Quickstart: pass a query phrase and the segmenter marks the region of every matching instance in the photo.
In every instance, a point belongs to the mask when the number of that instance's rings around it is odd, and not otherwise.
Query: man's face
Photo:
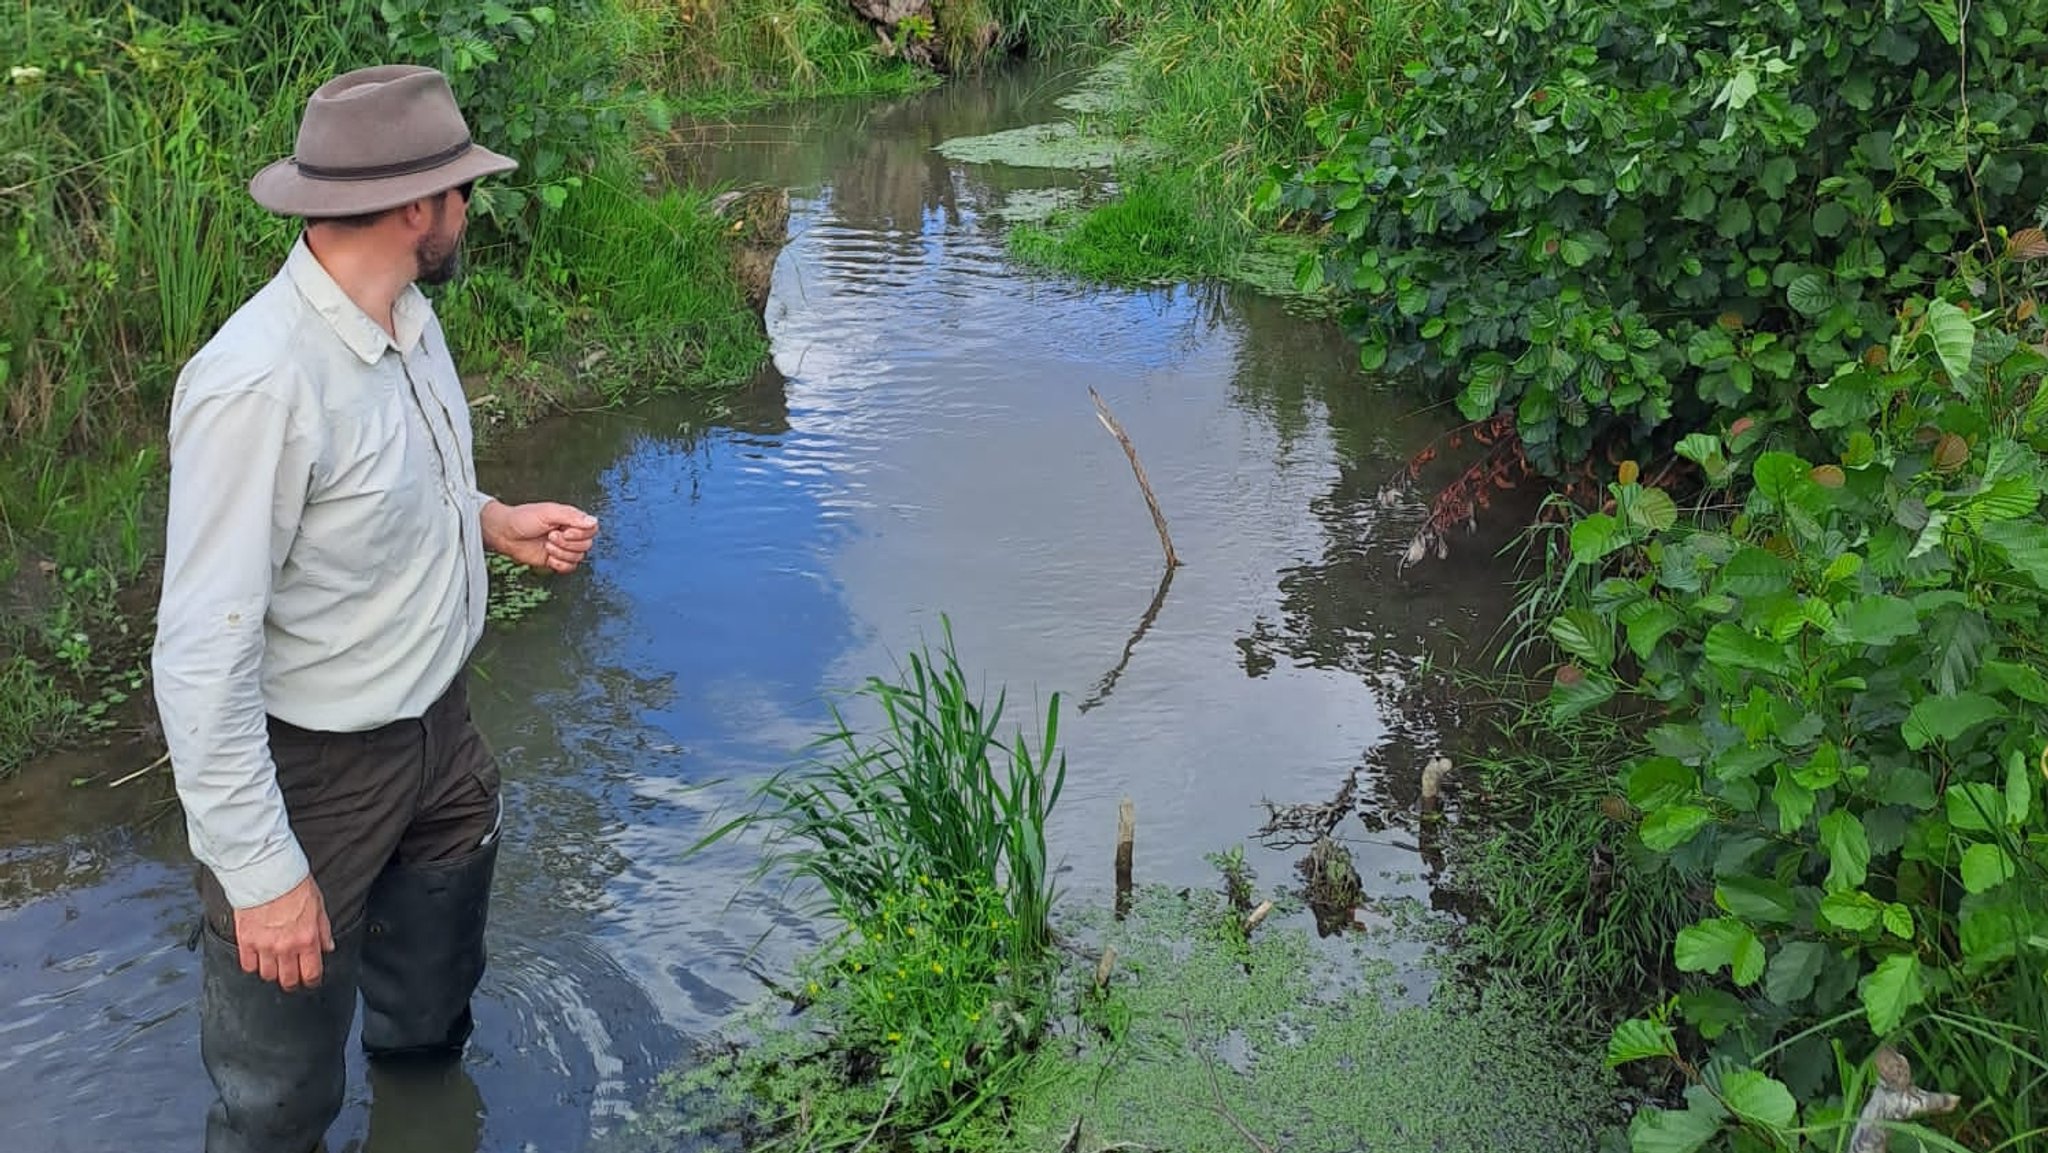
[[[460,270],[462,241],[465,237],[470,186],[466,185],[443,194],[435,200],[432,225],[415,243],[416,281],[428,285],[442,285],[453,279]],[[451,198],[459,202],[451,208],[449,202]]]

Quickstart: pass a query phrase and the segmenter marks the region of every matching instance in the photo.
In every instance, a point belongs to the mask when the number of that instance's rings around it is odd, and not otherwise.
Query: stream
[[[1108,172],[954,162],[935,149],[944,140],[1059,119],[1078,73],[1035,65],[901,99],[812,104],[699,125],[678,148],[677,170],[693,181],[762,181],[791,189],[791,230],[766,311],[774,364],[737,392],[557,418],[497,439],[480,463],[486,488],[504,499],[579,503],[604,524],[592,562],[517,623],[493,627],[478,655],[473,703],[507,778],[508,819],[474,1042],[460,1074],[371,1080],[352,1047],[347,1105],[329,1137],[330,1150],[580,1151],[627,1127],[661,1075],[763,988],[747,967],[777,974],[820,928],[771,888],[748,888],[749,847],[730,843],[686,861],[682,854],[759,779],[800,755],[846,692],[952,628],[964,669],[1007,697],[1010,733],[1058,692],[1069,779],[1049,833],[1066,901],[1107,901],[1119,801],[1135,804],[1139,882],[1214,886],[1208,854],[1243,845],[1262,889],[1289,882],[1298,850],[1261,847],[1264,803],[1327,801],[1357,769],[1363,814],[1340,827],[1372,899],[1432,903],[1435,865],[1418,849],[1414,808],[1420,768],[1457,723],[1458,705],[1419,674],[1482,646],[1500,621],[1508,591],[1495,537],[1461,542],[1449,561],[1399,567],[1418,511],[1377,501],[1380,486],[1456,417],[1364,379],[1342,333],[1249,292],[1210,285],[1108,290],[1020,268],[1004,254],[1005,210],[1050,196],[1100,195]],[[137,756],[105,749],[30,769],[0,788],[0,1151],[196,1148],[209,1091],[198,1056],[191,869],[166,773],[110,789]],[[1184,563],[1160,597],[1160,543],[1123,451],[1096,418],[1093,387],[1132,436]]]

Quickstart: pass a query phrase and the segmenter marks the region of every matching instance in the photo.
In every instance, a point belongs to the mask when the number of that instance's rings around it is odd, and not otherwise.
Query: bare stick
[[[1096,968],[1094,976],[1094,988],[1098,993],[1105,989],[1113,970],[1117,954],[1114,946],[1107,946]]]
[[[1889,1136],[1885,1122],[1911,1119],[1926,1115],[1952,1112],[1961,1102],[1957,1095],[1930,1091],[1913,1084],[1910,1063],[1897,1050],[1888,1045],[1880,1048],[1873,1059],[1880,1079],[1863,1107],[1850,1145],[1851,1153],[1887,1153]]]
[[[1270,899],[1263,902],[1251,912],[1244,924],[1244,931],[1247,936],[1269,915],[1275,905]]]
[[[1166,562],[1170,569],[1180,564],[1170,538],[1167,525],[1132,442],[1095,389],[1091,385],[1089,392],[1097,411],[1098,419],[1117,440],[1126,453],[1149,509],[1164,550]]]
[[[108,788],[115,788],[120,787],[166,764],[171,759],[168,751],[151,764],[109,783]]]
[[[1125,796],[1119,805],[1118,833],[1115,857],[1115,905],[1117,918],[1121,920],[1129,910],[1133,883],[1133,865],[1135,822],[1133,801]]]

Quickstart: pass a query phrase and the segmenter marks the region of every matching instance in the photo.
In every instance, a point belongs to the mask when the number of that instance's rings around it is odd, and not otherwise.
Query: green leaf
[[[1838,631],[1841,639],[1849,643],[1867,645],[1886,645],[1919,632],[1919,623],[1913,605],[1902,598],[1880,595],[1860,597],[1838,615]]]
[[[1791,307],[1808,318],[1820,316],[1833,308],[1836,302],[1834,291],[1826,277],[1816,273],[1806,273],[1794,279],[1787,289],[1787,300]]]
[[[1997,660],[1985,661],[1980,671],[1987,688],[2009,692],[2023,700],[2039,704],[2048,704],[2048,678],[2032,666]]]
[[[1981,536],[1998,550],[2013,567],[2025,575],[2039,588],[2048,590],[2048,529],[2037,520],[2022,521],[1995,521],[1982,524],[1979,529]]]
[[[1644,844],[1655,851],[1667,853],[1692,840],[1712,819],[1711,811],[1697,805],[1681,804],[1655,810],[1641,823],[1639,835]]]
[[[1631,1061],[1669,1057],[1677,1054],[1675,1038],[1669,1026],[1660,1022],[1641,1019],[1632,1019],[1623,1022],[1615,1028],[1608,1045],[1606,1064],[1611,1068]]]
[[[1828,894],[1821,902],[1821,915],[1832,925],[1853,932],[1863,932],[1878,924],[1884,905],[1868,894],[1860,891],[1845,891]]]
[[[1962,23],[1959,0],[1919,0],[1919,6],[1950,46],[1957,46],[1961,37]]]
[[[1789,156],[1777,156],[1766,162],[1759,175],[1759,183],[1773,200],[1782,200],[1787,189],[1798,174],[1798,164]]]
[[[1850,214],[1846,206],[1838,202],[1830,201],[1820,205],[1815,209],[1812,222],[1813,229],[1816,235],[1825,238],[1833,238],[1839,236],[1848,223]]]
[[[1705,640],[1704,652],[1708,663],[1725,669],[1746,668],[1788,678],[1794,676],[1795,668],[1788,656],[1784,645],[1751,634],[1734,624],[1725,621],[1712,626]]]
[[[1857,816],[1844,810],[1835,810],[1822,817],[1819,823],[1820,840],[1830,859],[1830,870],[1824,886],[1830,891],[1860,888],[1866,879],[1871,852],[1863,825]]]
[[[1717,1114],[1696,1109],[1674,1110],[1649,1107],[1636,1112],[1630,1123],[1629,1136],[1631,1153],[1695,1153],[1720,1131],[1723,1119]]]
[[[1613,637],[1611,624],[1587,608],[1573,608],[1553,619],[1549,633],[1563,651],[1603,671],[1611,666],[1613,659]]]
[[[1655,809],[1692,797],[1698,792],[1699,782],[1695,772],[1676,758],[1668,756],[1656,756],[1645,759],[1629,770],[1624,779],[1624,786],[1631,804],[1643,810]]]
[[[1687,972],[1713,972],[1726,966],[1738,986],[1749,986],[1760,978],[1766,965],[1763,944],[1746,924],[1732,918],[1713,918],[1680,930],[1675,946],[1674,957],[1679,970]]]
[[[1634,524],[1650,533],[1659,533],[1671,529],[1676,523],[1678,510],[1674,499],[1664,490],[1652,487],[1640,490],[1628,506],[1629,517]]]
[[[1936,299],[1930,303],[1927,316],[1928,330],[1938,355],[1951,379],[1961,381],[1969,371],[1977,330],[1968,315],[1957,306],[1943,299]]]
[[[1724,910],[1747,921],[1766,924],[1792,922],[1797,911],[1791,887],[1775,881],[1756,877],[1731,877],[1718,882],[1715,892],[1716,903]]]
[[[1475,365],[1458,399],[1458,407],[1467,420],[1483,421],[1496,413],[1504,383],[1508,376],[1509,364],[1504,358],[1495,358]]]
[[[1891,902],[1886,905],[1883,912],[1883,922],[1887,932],[1902,940],[1911,940],[1914,935],[1914,923],[1911,911],[1907,906],[1897,902]]]
[[[1620,611],[1619,617],[1627,632],[1628,644],[1639,660],[1647,660],[1659,641],[1684,622],[1678,612],[1662,601],[1644,600],[1632,603]]]
[[[1988,522],[2018,519],[2033,514],[2039,505],[2041,493],[2032,476],[2024,474],[2002,476],[1965,504],[1965,515],[1971,526],[1980,528]]]
[[[1745,547],[1728,561],[1720,573],[1715,586],[1717,591],[1749,599],[1771,596],[1788,591],[1791,587],[1793,572],[1790,562],[1775,554],[1759,548]]]
[[[2025,825],[2031,810],[2031,783],[2024,755],[2016,750],[2009,757],[2005,790],[2006,820],[2008,827],[2018,829]]]
[[[1766,995],[1779,1006],[1789,1006],[1810,996],[1828,955],[1827,947],[1820,942],[1807,940],[1791,940],[1782,945],[1770,963],[1765,985]]]
[[[1797,1117],[1797,1105],[1789,1090],[1781,1083],[1754,1069],[1740,1069],[1727,1074],[1722,1080],[1721,1095],[1728,1109],[1741,1119],[1775,1129],[1784,1129],[1794,1125]]]
[[[1710,462],[1722,460],[1724,456],[1722,443],[1719,437],[1706,433],[1691,433],[1684,437],[1674,449],[1678,455],[1699,464],[1705,465]]]
[[[1918,751],[1938,741],[1952,741],[1974,726],[2004,716],[2007,709],[1994,698],[1975,692],[1965,692],[1949,698],[1929,697],[1916,701],[1902,727],[1902,734],[1909,748]]]
[[[1627,536],[1613,516],[1605,513],[1594,513],[1577,522],[1571,530],[1571,544],[1574,563],[1592,563],[1627,543]]]
[[[1804,827],[1814,808],[1815,796],[1812,790],[1797,781],[1793,772],[1788,766],[1781,765],[1777,783],[1773,791],[1772,800],[1779,812],[1781,832],[1789,834]]]
[[[1966,890],[1973,894],[1985,892],[2003,883],[2014,875],[2014,864],[2005,850],[1997,844],[1977,843],[1965,850],[1961,860],[1961,875]]]
[[[1776,505],[1784,506],[1803,483],[1810,483],[1811,466],[1795,454],[1773,451],[1761,454],[1752,466],[1752,476],[1757,490]]]
[[[1881,1036],[1891,1033],[1902,1021],[1907,1011],[1924,1000],[1920,962],[1914,955],[1902,953],[1888,957],[1860,981],[1859,990],[1872,1030]]]
[[[2003,793],[1991,785],[1977,782],[1950,784],[1944,794],[1945,810],[1949,826],[1957,831],[1989,833],[2005,823],[2006,815]]]

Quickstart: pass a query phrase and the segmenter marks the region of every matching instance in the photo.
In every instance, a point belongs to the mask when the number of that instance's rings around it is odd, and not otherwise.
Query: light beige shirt
[[[441,329],[426,297],[410,286],[395,304],[395,342],[340,290],[301,238],[274,278],[231,317],[180,373],[169,419],[170,482],[165,567],[153,661],[154,688],[194,856],[214,872],[232,905],[245,907],[278,897],[305,878],[309,868],[288,821],[268,747],[265,713],[315,731],[359,731],[420,714],[450,683],[482,634],[487,602],[479,513],[489,499],[476,486],[468,408]]]

